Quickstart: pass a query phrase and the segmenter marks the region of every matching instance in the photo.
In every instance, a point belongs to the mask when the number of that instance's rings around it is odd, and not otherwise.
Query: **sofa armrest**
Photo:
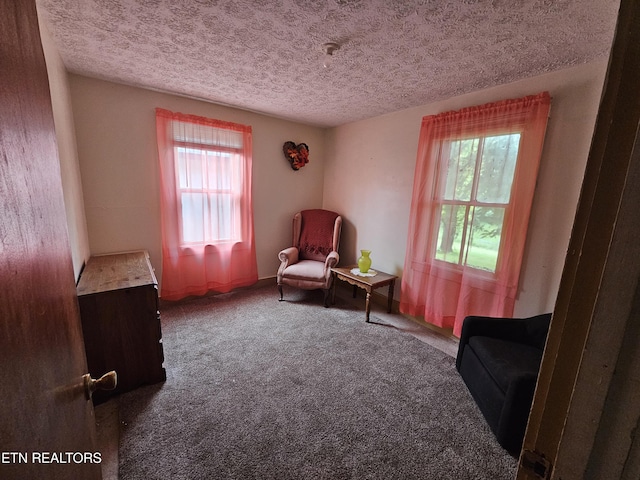
[[[502,446],[511,453],[518,453],[521,448],[526,429],[528,419],[535,392],[538,375],[530,374],[523,374],[511,382],[505,396],[505,400],[495,434],[501,441]]]
[[[545,346],[550,324],[552,317],[552,313],[546,313],[525,319],[527,326],[526,338],[525,340],[527,344],[542,350],[546,347]]]

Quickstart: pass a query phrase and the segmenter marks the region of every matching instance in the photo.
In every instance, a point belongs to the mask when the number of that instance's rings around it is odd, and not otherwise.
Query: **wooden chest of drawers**
[[[158,302],[157,282],[146,251],[94,256],[89,259],[81,275],[77,288],[86,353],[89,372],[93,378],[98,378],[108,371],[115,370],[118,378],[117,388],[112,391],[98,391],[94,393],[94,403],[100,403],[112,395],[126,392],[142,385],[157,383],[166,379]]]

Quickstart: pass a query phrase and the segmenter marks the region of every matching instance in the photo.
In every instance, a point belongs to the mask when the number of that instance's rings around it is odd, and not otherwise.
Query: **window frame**
[[[208,197],[212,195],[219,195],[219,188],[212,189],[204,187],[205,180],[208,176],[206,172],[207,160],[202,158],[203,168],[203,188],[182,188],[180,184],[180,160],[179,149],[191,149],[201,151],[200,155],[206,157],[209,153],[218,154],[230,153],[232,163],[235,156],[241,163],[243,159],[243,147],[230,147],[201,142],[189,142],[173,139],[176,198],[177,202],[177,212],[179,223],[179,243],[182,248],[190,248],[200,246],[230,244],[241,242],[243,238],[243,223],[240,215],[242,198],[241,188],[242,184],[242,166],[230,169],[231,178],[229,180],[230,188],[223,195],[230,195],[231,211],[231,218],[229,228],[232,233],[230,237],[222,239],[218,238],[214,239],[207,233],[207,225],[203,225],[203,241],[185,241],[185,217],[183,213],[183,193],[199,193]],[[234,175],[235,169],[239,175]]]
[[[519,165],[524,134],[523,128],[511,126],[510,128],[489,128],[480,135],[459,135],[440,139],[434,181],[433,196],[432,200],[436,208],[434,212],[433,221],[430,258],[432,262],[440,268],[455,273],[461,273],[466,270],[473,271],[474,275],[489,279],[499,278],[503,263],[504,237],[502,230],[513,209],[513,189]],[[484,148],[486,139],[490,137],[513,135],[519,135],[518,148],[513,174],[509,188],[509,199],[508,203],[482,202],[477,199]],[[473,227],[471,218],[473,209],[479,208],[500,208],[504,210],[495,266],[493,271],[466,264],[469,253],[470,231]],[[455,192],[452,199],[445,199],[444,190],[447,184],[450,153],[452,143],[478,139],[478,146],[476,151],[472,185],[468,200],[459,200],[455,198]],[[443,208],[446,204],[452,207],[461,207],[465,208],[463,231],[459,244],[461,248],[458,254],[458,259],[456,263],[438,258],[439,245]]]

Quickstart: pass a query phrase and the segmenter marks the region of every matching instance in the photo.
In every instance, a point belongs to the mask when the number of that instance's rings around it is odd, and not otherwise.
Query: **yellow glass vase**
[[[371,251],[369,250],[361,250],[361,255],[358,260],[357,262],[359,269],[361,273],[366,273],[368,272],[372,262],[370,257]]]

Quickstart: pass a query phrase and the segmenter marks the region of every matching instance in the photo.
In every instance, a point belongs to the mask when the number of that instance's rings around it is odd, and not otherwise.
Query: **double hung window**
[[[160,199],[162,242],[162,259],[161,296],[169,300],[176,300],[189,295],[200,295],[209,291],[226,292],[237,287],[249,285],[257,281],[257,266],[255,250],[251,188],[252,154],[252,130],[250,126],[169,111],[157,108],[156,121],[160,175]]]
[[[243,177],[242,136],[239,132],[226,132],[210,127],[203,127],[210,129],[209,134],[198,139],[181,138],[179,125],[175,125],[174,153],[180,216],[180,240],[182,245],[209,244],[240,241],[242,236],[242,226],[240,210]]]
[[[441,197],[438,226],[433,233],[436,237],[434,259],[456,266],[473,268],[487,272],[495,273],[499,263],[503,224],[511,196],[511,189],[518,156],[520,133],[499,134],[443,141],[439,176],[437,180]]]
[[[455,335],[460,335],[463,321],[466,315],[482,315],[500,317],[512,317],[517,295],[529,221],[551,99],[547,91],[536,95],[502,101],[424,117],[419,138],[400,306],[402,313],[424,317],[427,322],[446,328],[452,328]]]

